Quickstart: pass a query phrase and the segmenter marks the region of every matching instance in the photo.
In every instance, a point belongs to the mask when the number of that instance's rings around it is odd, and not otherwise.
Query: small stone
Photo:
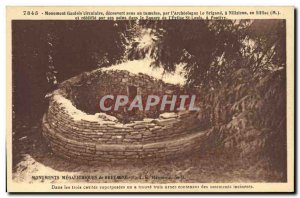
[[[175,113],[162,113],[164,114],[160,114],[159,118],[166,119],[172,118],[176,118],[179,116]]]

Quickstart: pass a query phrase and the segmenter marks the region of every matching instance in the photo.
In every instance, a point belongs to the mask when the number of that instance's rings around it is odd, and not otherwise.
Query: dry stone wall
[[[168,89],[173,88],[175,86],[164,87],[164,83],[148,77],[138,75],[134,75],[124,71],[108,71],[103,73],[100,69],[90,73],[86,73],[72,78],[61,84],[59,89],[54,91],[49,100],[49,108],[43,119],[43,134],[50,144],[53,151],[62,157],[83,163],[106,163],[149,162],[154,162],[166,159],[176,158],[191,152],[199,151],[203,142],[206,138],[206,134],[199,130],[199,121],[197,118],[197,113],[185,111],[176,113],[172,112],[161,113],[158,118],[145,118],[139,121],[134,121],[125,124],[121,122],[113,116],[103,113],[90,114],[83,111],[76,107],[82,99],[81,91],[87,90],[88,85],[95,85],[93,87],[99,87],[106,90],[107,82],[101,84],[102,80],[110,78],[117,82],[127,80],[123,85],[114,86],[112,90],[123,90],[127,83],[132,83],[136,86],[141,87],[140,91],[146,93],[153,87],[162,93]],[[91,101],[95,98],[104,93],[111,94],[101,89],[97,92],[90,91],[95,88],[89,88],[85,95],[92,93],[90,97]]]
[[[85,73],[78,77],[74,77],[74,78],[62,84],[61,87],[66,90],[67,96],[73,103],[78,109],[82,110],[91,114],[97,113],[99,110],[99,100],[102,96],[107,95],[128,95],[128,87],[133,86],[137,88],[137,94],[142,96],[154,95],[161,96],[167,94],[167,93],[171,95],[174,94],[184,93],[185,90],[178,86],[171,84],[165,83],[161,80],[154,79],[154,78],[144,74],[134,75],[127,71],[119,70],[112,70],[104,71],[100,70],[96,70],[91,73]],[[150,109],[150,114],[153,109]]]

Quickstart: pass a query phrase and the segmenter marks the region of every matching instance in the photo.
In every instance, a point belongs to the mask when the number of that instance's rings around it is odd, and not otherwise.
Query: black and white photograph
[[[294,118],[288,116],[290,96],[288,82],[293,76],[287,76],[287,69],[295,66],[287,64],[292,61],[287,53],[288,23],[287,18],[251,19],[240,18],[229,19],[218,16],[227,15],[227,11],[205,12],[211,17],[202,19],[196,11],[164,11],[160,17],[168,16],[166,20],[156,18],[160,13],[148,10],[140,13],[148,16],[142,19],[135,17],[115,18],[111,20],[47,20],[15,19],[11,20],[11,72],[11,130],[8,134],[11,145],[11,167],[7,167],[11,172],[12,190],[14,184],[47,185],[48,191],[82,191],[105,192],[106,188],[116,191],[197,191],[201,190],[218,191],[257,191],[252,183],[271,184],[290,183],[288,165],[289,150],[294,149],[288,137],[294,132],[289,120]],[[78,15],[82,17],[85,12],[66,11],[24,11],[24,15]],[[134,187],[105,187],[108,183],[121,184],[142,184]],[[122,16],[127,14],[116,11],[105,11],[105,16]],[[160,187],[159,184],[187,184],[173,187]],[[68,189],[63,184],[72,185]],[[193,189],[196,184],[200,190]],[[276,189],[265,189],[270,192]]]

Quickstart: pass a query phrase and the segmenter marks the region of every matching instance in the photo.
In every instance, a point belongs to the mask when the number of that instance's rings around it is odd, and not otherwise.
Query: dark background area
[[[16,116],[30,115],[34,118],[39,111],[44,111],[45,95],[56,87],[57,83],[69,78],[84,71],[88,71],[100,67],[104,67],[121,61],[124,53],[126,42],[125,34],[130,22],[117,23],[111,21],[19,21],[12,21],[12,30],[13,90],[13,110]]]

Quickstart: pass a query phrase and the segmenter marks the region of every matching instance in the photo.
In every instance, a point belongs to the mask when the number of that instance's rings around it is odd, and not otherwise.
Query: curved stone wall
[[[139,88],[139,94],[146,94],[154,88],[158,92],[162,94],[171,91],[178,90],[178,86],[168,85],[145,75],[133,75],[127,72],[121,71],[105,71],[97,70],[91,73],[86,73],[72,78],[62,83],[58,90],[54,91],[49,101],[49,108],[43,119],[43,134],[49,142],[53,151],[57,154],[65,158],[86,163],[110,162],[114,163],[155,161],[179,157],[188,152],[198,151],[201,147],[201,143],[206,137],[205,133],[199,131],[199,122],[197,118],[197,113],[193,112],[161,113],[158,118],[148,118],[146,117],[142,120],[125,123],[120,122],[116,117],[103,113],[88,114],[76,107],[84,97],[81,96],[81,90],[90,90],[83,95],[91,94],[86,101],[95,99],[104,93],[111,94],[112,88],[108,89],[107,83],[125,81],[113,91],[122,90],[129,84],[133,84]],[[112,80],[103,82],[100,80],[109,79]],[[101,88],[96,90],[94,87]],[[82,105],[80,108],[85,109]]]
[[[104,71],[100,70],[96,70],[90,73],[84,73],[67,81],[61,85],[61,89],[65,90],[67,94],[66,97],[79,109],[85,112],[91,114],[96,114],[99,110],[98,106],[100,97],[106,95],[128,95],[128,87],[132,86],[137,88],[137,94],[143,96],[154,95],[161,96],[167,94],[171,95],[174,94],[187,94],[187,91],[181,87],[176,85],[165,83],[161,80],[159,80],[144,74],[135,75],[123,70],[112,70]],[[145,113],[144,117],[148,117],[155,109],[151,108],[150,111],[144,112]]]

